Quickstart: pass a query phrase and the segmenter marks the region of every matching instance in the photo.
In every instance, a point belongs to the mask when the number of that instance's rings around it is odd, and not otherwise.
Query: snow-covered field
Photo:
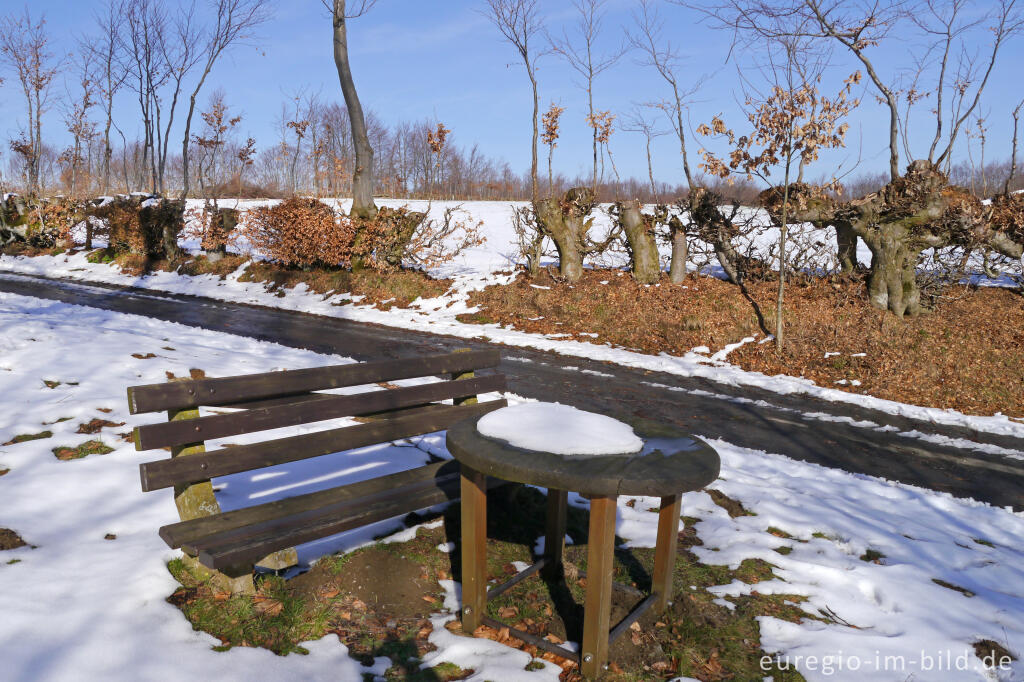
[[[239,281],[241,270],[223,280],[213,275],[192,277],[163,272],[141,277],[127,275],[108,265],[88,263],[83,252],[72,256],[0,257],[0,273],[11,272],[135,286],[154,290],[205,296],[227,301],[251,303],[466,338],[486,338],[512,347],[528,347],[676,375],[703,377],[731,385],[756,387],[780,393],[802,393],[837,402],[852,403],[903,416],[1024,438],[1024,425],[999,414],[991,417],[968,416],[955,411],[909,405],[817,385],[804,378],[748,372],[728,363],[728,352],[744,343],[767,340],[763,338],[738,339],[720,349],[696,348],[682,356],[648,355],[600,343],[600,339],[585,343],[549,335],[530,334],[492,324],[468,324],[457,321],[458,316],[477,309],[468,305],[469,294],[486,286],[510,281],[516,250],[511,215],[514,203],[477,201],[460,204],[468,216],[483,223],[482,233],[488,239],[484,245],[468,250],[457,259],[434,272],[455,279],[453,289],[444,296],[428,300],[418,299],[407,309],[394,308],[385,311],[351,302],[352,296],[342,291],[325,297],[300,285],[281,294],[267,292],[262,284]],[[453,202],[378,200],[379,205],[399,206],[408,205],[415,210],[427,210],[437,220]],[[236,206],[242,210],[268,202],[256,200],[240,200]],[[624,256],[609,256],[606,265],[625,265]],[[600,215],[595,229],[599,234],[607,225],[607,216]],[[862,244],[861,260],[867,262],[870,256]],[[338,200],[337,205],[347,211],[349,200]],[[771,233],[762,235],[765,245],[773,241]],[[228,199],[222,204],[233,208],[237,202]],[[184,242],[184,246],[193,248],[197,245]]]
[[[164,563],[175,555],[156,535],[157,527],[177,519],[169,492],[140,493],[137,464],[154,458],[115,436],[153,418],[128,416],[124,387],[164,381],[166,370],[180,376],[197,367],[215,376],[344,362],[348,360],[148,319],[0,293],[0,397],[0,443],[19,435],[51,430],[52,437],[0,447],[0,467],[11,471],[0,478],[0,526],[16,530],[31,546],[0,553],[0,659],[5,680],[169,679],[360,679],[363,673],[381,674],[388,664],[382,659],[370,670],[359,665],[333,637],[305,644],[311,655],[278,657],[264,650],[237,648],[220,654],[210,648],[220,641],[193,630],[180,612],[164,600],[176,587]],[[732,518],[704,492],[686,494],[682,514],[699,518],[695,528],[704,544],[692,549],[704,563],[738,565],[744,558],[761,558],[777,566],[778,579],[751,585],[736,583],[715,588],[723,599],[752,590],[806,595],[805,610],[832,613],[833,623],[808,620],[799,626],[768,617],[760,618],[762,645],[812,680],[1024,680],[1024,581],[1024,514],[873,478],[845,473],[711,440],[722,456],[722,478],[713,485],[757,515]],[[215,481],[223,508],[234,508],[422,464],[427,450],[443,453],[443,438],[437,434],[416,441],[377,446]],[[556,679],[557,668],[526,672],[529,655],[490,641],[457,637],[440,626],[454,615],[437,614],[428,664],[448,660],[476,671],[473,680]],[[634,547],[654,544],[656,516],[645,511],[657,501],[622,499],[616,533]],[[1018,659],[1001,670],[985,670],[970,645],[981,638],[1001,643]],[[380,525],[299,549],[306,560],[323,551],[352,549],[389,526]],[[107,455],[60,462],[50,450],[99,438],[115,450]],[[78,425],[96,417],[126,424],[95,435],[77,434]],[[879,565],[858,559],[869,548],[886,556]],[[972,597],[938,584],[935,579],[968,590]],[[795,539],[778,538],[767,529],[780,528]],[[447,606],[454,608],[458,585],[452,585]],[[785,556],[774,550],[785,544],[793,550]]]

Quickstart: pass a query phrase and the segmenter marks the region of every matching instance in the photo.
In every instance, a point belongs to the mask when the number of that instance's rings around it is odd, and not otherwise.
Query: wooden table
[[[537,572],[550,579],[561,579],[568,491],[575,491],[590,499],[589,542],[582,645],[580,655],[528,633],[509,627],[514,637],[579,663],[584,676],[595,678],[605,669],[610,644],[651,607],[661,610],[667,606],[672,592],[673,567],[676,557],[681,493],[705,487],[719,476],[720,457],[709,445],[673,427],[644,420],[629,422],[645,445],[638,454],[570,456],[521,449],[478,433],[475,418],[459,422],[447,431],[447,448],[461,464],[462,574],[462,629],[471,634],[480,625],[499,628],[508,626],[486,616],[486,603]],[[547,512],[544,555],[538,561],[503,584],[487,590],[486,555],[487,476],[547,488]],[[618,495],[661,497],[651,594],[622,621],[610,629],[616,511]]]

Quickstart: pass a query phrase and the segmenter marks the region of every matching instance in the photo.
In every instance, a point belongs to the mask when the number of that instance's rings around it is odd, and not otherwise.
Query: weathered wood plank
[[[168,487],[320,456],[351,449],[443,430],[457,421],[483,415],[508,404],[504,399],[475,405],[457,406],[445,406],[369,423],[266,441],[258,444],[228,448],[188,457],[157,461],[140,464],[142,491],[150,491]]]
[[[343,417],[363,415],[433,402],[463,395],[505,390],[505,378],[502,374],[458,381],[448,381],[347,395],[337,395],[323,400],[247,410],[230,414],[207,416],[185,422],[168,422],[137,427],[133,432],[136,449],[143,450],[213,439]]]
[[[475,350],[428,356],[275,372],[232,377],[203,379],[132,387],[128,388],[128,401],[131,414],[198,406],[218,406],[238,402],[300,394],[321,390],[433,375],[448,375],[497,366],[501,358],[498,350]]]
[[[428,481],[459,471],[459,463],[450,460],[328,489],[222,513],[216,516],[171,524],[160,528],[159,535],[172,548],[177,548],[201,538],[237,528],[260,523],[277,518],[295,515],[325,507],[336,503],[359,499],[422,481]]]
[[[296,529],[308,529],[346,519],[359,517],[367,509],[375,509],[385,514],[382,518],[389,518],[412,511],[418,508],[408,508],[409,500],[425,495],[440,502],[457,498],[459,473],[438,474],[432,478],[422,479],[390,489],[352,499],[341,501],[315,509],[280,517],[198,538],[184,544],[181,549],[193,555],[206,551],[218,551],[222,548],[272,539]]]
[[[279,548],[311,541],[380,521],[406,514],[410,512],[454,499],[458,496],[458,485],[452,490],[435,486],[427,487],[402,495],[400,500],[387,499],[369,504],[360,504],[352,515],[339,518],[333,515],[310,524],[305,519],[289,528],[276,526],[268,533],[246,538],[238,542],[199,551],[200,562],[212,568],[255,560]]]
[[[656,598],[654,603],[656,610],[664,610],[672,598],[673,592],[672,582],[678,547],[678,538],[681,509],[681,497],[679,494],[661,497],[655,556],[651,591]]]
[[[487,477],[482,473],[463,466],[461,478],[462,592],[461,620],[465,632],[472,634],[481,623],[481,618],[486,617],[487,592],[486,549],[487,489]]]
[[[608,658],[611,599],[614,565],[616,496],[593,496],[591,500],[588,540],[587,585],[584,600],[584,628],[581,646],[581,671],[584,677],[595,680],[600,674]]]

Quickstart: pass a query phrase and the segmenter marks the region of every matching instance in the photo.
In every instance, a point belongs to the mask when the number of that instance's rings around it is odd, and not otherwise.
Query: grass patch
[[[104,428],[124,426],[125,422],[116,423],[111,421],[98,418],[94,418],[88,422],[80,424],[76,432],[80,434],[94,434],[98,433]]]
[[[53,454],[60,460],[65,461],[83,458],[90,455],[104,455],[113,452],[113,448],[108,446],[99,440],[90,440],[76,447],[61,446],[52,449]]]
[[[714,503],[726,510],[731,518],[736,518],[742,516],[756,516],[756,513],[747,510],[740,502],[729,497],[717,490],[713,489],[707,489],[706,491],[709,495]]]
[[[14,549],[25,546],[26,544],[19,534],[10,529],[0,527],[0,551]]]
[[[862,561],[881,564],[883,559],[887,557],[885,554],[877,550],[869,548],[858,558]]]
[[[976,654],[988,667],[997,667],[1002,663],[1008,663],[1016,659],[1003,645],[990,639],[983,639],[974,643],[973,647]]]
[[[311,291],[326,296],[345,294],[363,297],[359,303],[371,304],[383,310],[393,307],[406,307],[418,298],[434,298],[442,295],[451,287],[452,281],[445,279],[434,279],[419,270],[403,270],[387,273],[365,270],[354,272],[342,269],[311,268],[307,269],[286,269],[270,263],[254,262],[249,264],[239,280],[245,282],[259,282],[264,284],[269,292],[284,295],[286,290],[304,283]]]
[[[203,275],[214,275],[223,279],[235,271],[247,261],[246,257],[233,254],[226,254],[218,258],[210,259],[209,255],[201,254],[182,264],[178,269],[179,274],[192,276]]]
[[[975,593],[965,588],[946,581],[941,579],[932,578],[932,582],[943,587],[960,593],[969,598],[974,597]]]
[[[990,541],[980,538],[972,538],[973,542],[985,546],[992,548],[996,548],[996,545]]]
[[[43,439],[50,438],[54,435],[50,430],[44,431],[32,434],[20,434],[15,436],[10,440],[2,444],[5,446]]]

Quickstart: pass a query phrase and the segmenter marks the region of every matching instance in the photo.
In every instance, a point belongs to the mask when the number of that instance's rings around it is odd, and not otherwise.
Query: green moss
[[[17,444],[30,441],[49,438],[53,436],[52,432],[48,430],[32,434],[19,434],[3,445]]]

